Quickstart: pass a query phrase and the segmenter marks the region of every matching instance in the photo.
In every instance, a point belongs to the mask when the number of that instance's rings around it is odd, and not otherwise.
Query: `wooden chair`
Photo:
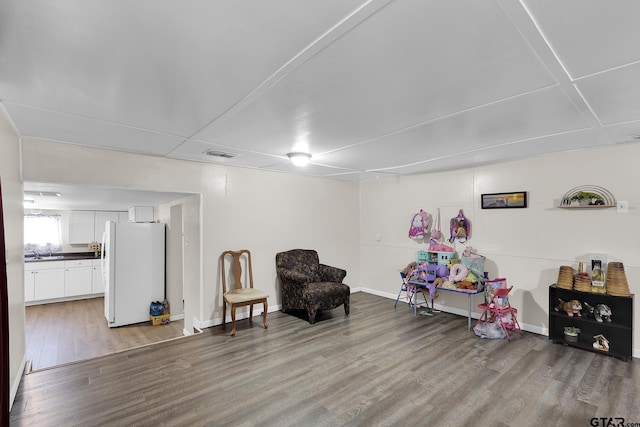
[[[223,313],[222,326],[224,330],[226,326],[226,312],[227,304],[231,305],[232,330],[230,336],[236,336],[236,307],[249,306],[249,321],[252,321],[254,304],[263,304],[263,324],[265,329],[268,329],[267,318],[268,303],[267,302],[268,294],[264,292],[254,288],[253,282],[251,258],[251,254],[249,250],[244,249],[239,251],[226,251],[221,254],[222,272],[223,302]],[[245,260],[246,274],[249,280],[248,287],[242,286],[243,272],[241,259]],[[227,286],[226,274],[227,258],[230,257],[230,282],[233,286]]]

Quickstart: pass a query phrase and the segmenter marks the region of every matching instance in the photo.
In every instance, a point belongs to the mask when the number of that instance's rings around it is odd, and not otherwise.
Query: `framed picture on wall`
[[[527,208],[527,193],[523,191],[518,192],[499,193],[485,194],[481,194],[481,205],[482,209],[497,209],[520,208]]]

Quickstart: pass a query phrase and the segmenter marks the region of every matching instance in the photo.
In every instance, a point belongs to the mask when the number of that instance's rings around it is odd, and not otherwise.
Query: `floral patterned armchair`
[[[315,318],[318,311],[332,309],[344,305],[345,314],[349,315],[349,307],[350,289],[348,285],[341,283],[346,275],[346,270],[318,263],[320,258],[315,250],[294,249],[276,254],[276,270],[281,283],[282,305],[282,312],[299,309],[306,310],[310,324],[315,323]]]

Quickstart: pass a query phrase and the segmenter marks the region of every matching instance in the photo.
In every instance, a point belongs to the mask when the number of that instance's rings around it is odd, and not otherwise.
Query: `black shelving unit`
[[[554,284],[549,287],[549,337],[553,342],[579,348],[614,357],[627,361],[632,357],[633,345],[633,295],[626,297],[576,291],[559,288]],[[611,322],[598,322],[592,317],[568,316],[566,312],[559,312],[554,310],[558,304],[558,298],[564,301],[579,300],[584,306],[585,302],[594,307],[598,304],[606,304],[612,310]],[[566,341],[564,337],[564,330],[565,326],[575,326],[581,330],[577,342]],[[594,335],[602,334],[609,342],[609,351],[598,350],[593,347]]]

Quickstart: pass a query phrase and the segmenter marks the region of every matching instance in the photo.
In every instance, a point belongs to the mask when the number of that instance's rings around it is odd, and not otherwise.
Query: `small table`
[[[475,295],[485,292],[482,290],[456,289],[446,288],[440,287],[436,287],[436,290],[448,291],[457,293],[466,294],[468,298],[468,330],[471,330],[471,299],[473,295]],[[408,284],[427,288],[430,284],[430,283],[411,281],[409,281]],[[431,303],[433,309],[433,299]]]

